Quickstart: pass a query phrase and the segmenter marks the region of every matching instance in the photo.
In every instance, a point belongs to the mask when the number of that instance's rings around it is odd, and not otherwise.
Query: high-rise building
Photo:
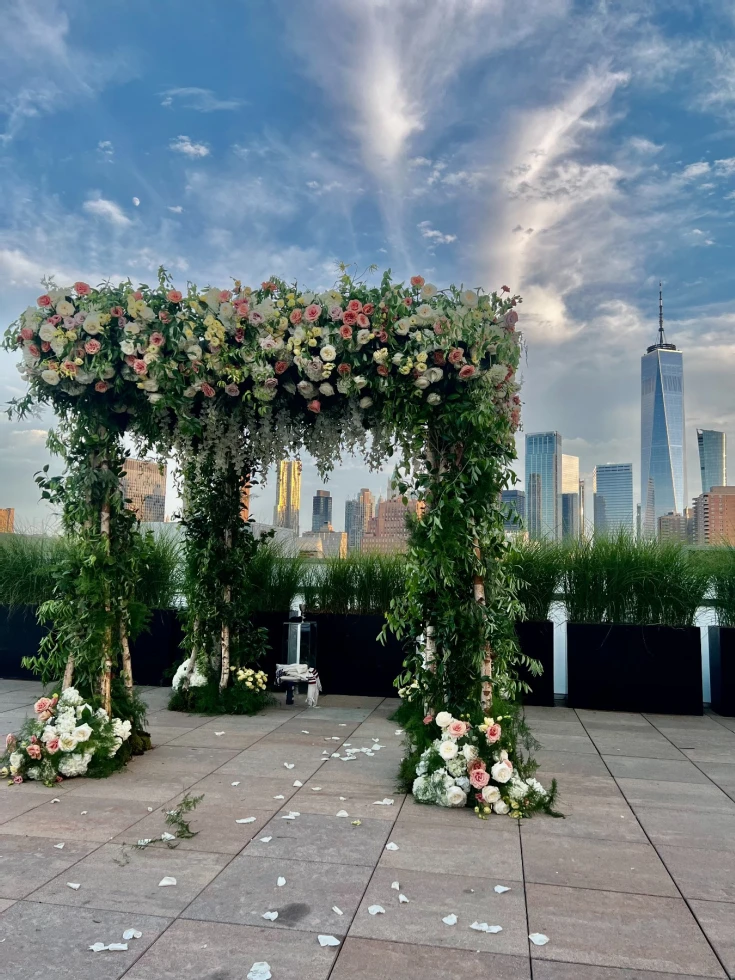
[[[562,453],[561,533],[562,540],[579,540],[581,523],[580,510],[580,502],[579,457]]]
[[[622,531],[633,537],[635,529],[634,520],[632,463],[608,464],[596,466],[593,472],[594,518],[595,534],[614,535]]]
[[[585,536],[586,532],[585,501],[585,480],[580,479],[579,484],[579,512],[580,536]]]
[[[525,470],[527,522],[529,534],[532,539],[559,539],[561,534],[562,452],[562,436],[556,432],[526,434],[525,442]]]
[[[316,532],[321,531],[324,525],[331,525],[332,521],[332,514],[333,500],[329,491],[323,490],[318,490],[313,498],[312,511],[312,523],[311,528],[312,532]]]
[[[14,533],[14,508],[2,508],[0,511],[0,533]]]
[[[361,547],[362,536],[368,525],[369,520],[373,517],[374,509],[373,497],[370,489],[362,488],[356,499],[347,500],[345,506],[345,530],[348,535],[348,548],[350,553],[359,552]]]
[[[302,550],[315,553],[320,557],[346,558],[348,551],[347,533],[334,530],[331,525],[325,525],[320,531],[303,532],[300,541],[309,543],[301,545]],[[320,550],[317,542],[321,542],[321,550]]]
[[[291,528],[298,535],[299,527],[302,464],[300,461],[281,460],[278,465],[276,492],[276,503],[274,509],[273,526]]]
[[[578,494],[579,488],[579,457],[566,454],[562,454],[562,493],[573,493]]]
[[[724,431],[697,429],[697,435],[702,487],[702,493],[706,494],[714,487],[722,487],[727,484],[726,461],[726,437]]]
[[[407,551],[409,532],[408,521],[409,515],[421,517],[425,506],[412,498],[408,499],[407,505],[403,503],[403,498],[398,495],[389,499],[379,501],[375,515],[370,520],[362,536],[361,549],[363,553],[379,553],[386,554]]]
[[[735,486],[713,486],[709,492],[702,494],[694,500],[694,542],[698,544],[723,545],[735,546]]]
[[[657,518],[657,535],[659,541],[666,542],[694,543],[695,535],[695,518],[693,508],[686,508],[684,514],[672,513],[661,515]]]
[[[675,513],[683,514],[686,506],[687,490],[684,414],[683,353],[666,341],[663,324],[663,307],[661,290],[659,300],[659,326],[657,342],[649,347],[641,360],[641,501],[645,503],[642,522],[644,536],[651,537],[655,535],[659,516]]]
[[[167,468],[165,464],[161,467],[157,462],[137,459],[127,459],[123,465],[122,492],[127,502],[126,507],[135,513],[139,521],[156,523],[164,521],[165,513],[166,478]]]
[[[501,502],[504,506],[506,517],[504,521],[504,528],[506,532],[513,533],[518,533],[523,531],[526,525],[526,495],[523,490],[513,489],[501,490]]]

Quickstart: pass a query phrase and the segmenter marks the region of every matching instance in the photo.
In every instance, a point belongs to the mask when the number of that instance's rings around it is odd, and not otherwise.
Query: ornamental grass
[[[516,580],[516,591],[517,597],[524,607],[523,621],[543,621],[548,619],[550,607],[558,590],[562,572],[563,558],[562,548],[556,543],[545,541],[520,541],[512,547],[506,559],[510,565]]]

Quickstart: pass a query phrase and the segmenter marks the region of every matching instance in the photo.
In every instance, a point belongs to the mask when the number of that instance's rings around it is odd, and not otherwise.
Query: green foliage
[[[343,559],[331,558],[309,564],[301,583],[306,609],[312,612],[340,614],[354,613],[361,614],[383,614],[389,609],[391,599],[402,591],[405,583],[406,565],[405,554],[387,555],[355,554]]]
[[[286,612],[292,608],[296,597],[302,589],[307,565],[302,554],[293,555],[284,550],[283,546],[271,537],[260,538],[257,547],[251,557],[246,569],[248,587],[252,610],[257,611]]]
[[[191,839],[199,833],[192,831],[188,820],[184,819],[184,815],[192,813],[203,799],[204,795],[193,797],[187,792],[175,808],[167,812],[165,820],[167,826],[171,827],[175,832],[177,839]]]
[[[550,606],[558,590],[562,569],[563,558],[562,549],[556,543],[545,541],[518,541],[507,551],[506,560],[509,570],[514,578],[515,589],[518,600],[523,607],[522,619],[529,621],[542,621],[548,619]]]
[[[723,547],[709,550],[700,556],[706,558],[710,576],[713,600],[719,625],[731,627],[735,626],[735,547]]]
[[[254,715],[267,706],[275,703],[275,698],[267,692],[251,690],[240,684],[233,684],[221,691],[216,678],[211,678],[207,685],[200,687],[190,687],[187,692],[181,688],[173,691],[168,706],[169,710],[208,715],[230,714],[235,715]]]

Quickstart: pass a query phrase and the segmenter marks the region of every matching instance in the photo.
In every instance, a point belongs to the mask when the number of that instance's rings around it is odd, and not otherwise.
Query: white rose
[[[438,292],[438,288],[434,284],[426,282],[422,287],[421,292],[422,298],[427,299],[433,298]]]
[[[328,362],[334,361],[336,357],[336,350],[333,345],[328,344],[321,348],[320,352],[320,356],[323,361]]]
[[[368,342],[371,338],[371,334],[370,330],[366,329],[360,329],[357,333],[356,337],[358,344],[362,345]]]
[[[439,747],[439,753],[444,760],[447,761],[454,759],[458,753],[458,747],[455,741],[452,740],[442,741]]]
[[[485,802],[492,805],[501,800],[500,792],[496,786],[488,785],[482,788],[482,797]]]
[[[380,348],[373,352],[373,360],[375,363],[382,364],[386,362],[388,357],[389,352],[387,348]]]
[[[126,355],[131,355],[134,353],[135,347],[133,343],[127,340],[120,342],[120,348],[122,352]]]
[[[476,307],[478,303],[478,296],[476,292],[472,290],[469,290],[462,292],[461,297],[463,303],[470,307]]]
[[[427,319],[429,318],[433,319],[435,315],[434,311],[429,305],[423,304],[417,308],[416,313],[419,317]]]
[[[145,305],[139,314],[140,318],[145,321],[149,322],[155,319],[155,313],[152,308]]]
[[[92,728],[86,723],[75,728],[71,734],[79,742],[84,742],[89,739],[93,732]]]
[[[55,738],[58,737],[58,731],[54,726],[49,724],[44,729],[41,735],[41,741],[46,742]]]
[[[103,328],[100,319],[100,314],[96,312],[93,312],[88,314],[84,321],[84,330],[90,335],[95,335],[101,333]]]
[[[22,765],[23,761],[23,757],[22,753],[18,752],[13,752],[10,756],[9,760],[10,766],[16,769]]]
[[[62,299],[56,306],[56,310],[59,315],[63,317],[72,316],[74,315],[75,311],[74,305],[65,299]]]
[[[72,732],[66,732],[59,736],[59,747],[62,752],[73,752],[77,746],[78,742]]]
[[[42,341],[49,342],[56,336],[56,329],[51,323],[43,323],[39,330],[39,336]]]
[[[148,398],[149,402],[154,404],[159,402],[163,399],[163,395],[159,393],[151,393],[153,394],[148,394]]]
[[[198,344],[193,344],[186,349],[187,356],[191,361],[195,361],[201,359],[202,355],[202,349]]]
[[[158,382],[154,379],[150,378],[146,378],[143,382],[142,388],[147,392],[156,392],[158,389]]]
[[[204,295],[209,306],[214,309],[218,309],[220,302],[220,289],[216,287],[211,287]]]
[[[131,722],[128,720],[122,720],[118,718],[112,718],[113,733],[117,739],[118,738],[124,741],[130,737],[131,731]]]
[[[334,395],[335,391],[332,385],[328,383],[324,383],[319,385],[319,390],[321,394],[328,397]]]
[[[402,319],[398,321],[395,327],[395,333],[400,336],[405,336],[409,333],[411,324],[410,322]]]
[[[452,715],[446,711],[441,711],[436,715],[435,720],[439,727],[444,728],[448,727],[451,723],[453,719]]]
[[[446,792],[446,797],[447,805],[451,807],[462,807],[466,805],[467,797],[465,792],[459,786],[455,785],[449,788]]]
[[[125,327],[125,334],[131,336],[137,335],[141,332],[141,328],[139,324],[132,322],[128,322]]]
[[[441,396],[437,393],[433,392],[428,395],[426,400],[428,404],[433,406],[440,404],[442,400]]]
[[[372,398],[366,396],[359,400],[359,407],[362,409],[366,409],[370,408],[373,404]]]
[[[298,383],[297,388],[299,392],[304,398],[309,399],[313,398],[316,393],[316,388],[309,381],[302,381]]]
[[[497,802],[493,804],[493,811],[497,814],[503,815],[507,814],[509,810],[509,806],[502,799]]]
[[[443,378],[443,370],[438,367],[429,367],[426,372],[426,377],[430,383],[435,383],[441,381]]]
[[[354,383],[358,390],[362,390],[367,384],[367,381],[365,377],[357,375],[353,379]]]
[[[512,770],[503,762],[497,762],[491,769],[491,776],[494,781],[501,784],[507,783],[512,778]]]
[[[220,317],[228,318],[232,316],[234,312],[234,308],[232,304],[228,302],[224,302],[220,305],[219,312]]]
[[[466,744],[462,750],[464,757],[468,762],[478,757],[478,751],[475,746],[470,744]]]
[[[292,331],[292,338],[297,344],[301,344],[305,338],[305,332],[303,327],[299,326]]]
[[[399,352],[395,353],[391,360],[394,365],[399,365],[402,361],[404,357],[403,353]]]
[[[60,379],[59,373],[57,371],[48,369],[50,370],[45,370],[41,373],[41,377],[43,381],[50,385],[54,386],[58,384]]]
[[[423,374],[414,381],[414,386],[422,390],[428,388],[430,384],[430,382]]]

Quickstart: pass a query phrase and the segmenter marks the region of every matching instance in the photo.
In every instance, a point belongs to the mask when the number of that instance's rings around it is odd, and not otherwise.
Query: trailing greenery
[[[623,533],[615,537],[601,537],[580,541],[563,552],[562,588],[569,621],[584,623],[659,624],[673,626],[693,626],[697,609],[705,603],[709,580],[708,566],[696,552],[678,543],[650,541],[636,542]]]
[[[506,561],[513,576],[516,594],[519,602],[523,607],[522,619],[529,621],[542,621],[548,619],[550,607],[558,590],[562,570],[563,556],[561,547],[555,543],[544,541],[520,541],[513,544],[506,556]]]

